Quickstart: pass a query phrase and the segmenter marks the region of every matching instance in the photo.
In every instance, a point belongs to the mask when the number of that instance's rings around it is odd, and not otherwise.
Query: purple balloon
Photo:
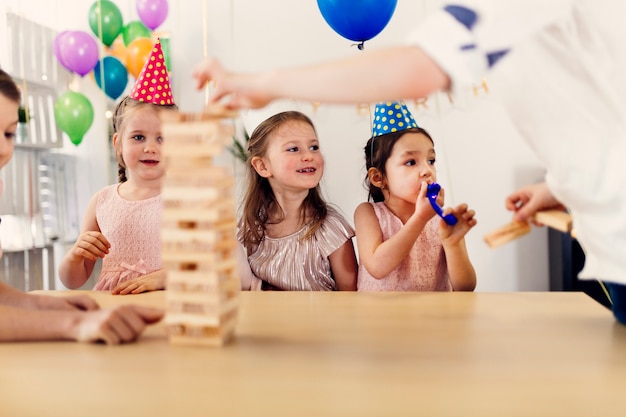
[[[137,0],[136,6],[138,15],[143,24],[151,30],[155,29],[163,23],[167,16],[168,12],[168,4],[167,0]]]
[[[62,39],[64,40],[60,45],[60,52],[63,59],[68,65],[71,70],[80,75],[83,76],[90,72],[98,62],[99,56],[99,51],[97,42],[89,33],[82,31],[72,31]]]
[[[54,51],[55,56],[61,65],[62,66],[69,71],[73,71],[70,66],[64,58],[62,52],[63,45],[66,41],[67,37],[70,33],[70,31],[64,31],[56,35],[53,43]]]

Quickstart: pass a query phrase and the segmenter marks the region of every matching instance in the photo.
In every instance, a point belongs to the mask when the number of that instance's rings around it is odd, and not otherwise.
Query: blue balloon
[[[94,69],[94,77],[98,86],[104,90],[105,94],[114,100],[118,98],[124,91],[128,82],[128,72],[124,65],[115,57],[108,56],[97,63]],[[103,89],[101,78],[101,71],[104,79],[104,87]],[[102,72],[101,69],[101,62],[102,64]]]
[[[374,37],[383,30],[390,20],[396,8],[397,0],[317,0],[318,6],[324,18],[334,31],[345,38],[353,41],[362,43]]]

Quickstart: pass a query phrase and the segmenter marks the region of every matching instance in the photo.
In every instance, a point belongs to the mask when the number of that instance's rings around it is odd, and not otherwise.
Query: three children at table
[[[436,181],[434,144],[427,132],[418,127],[403,102],[377,104],[373,135],[365,147],[369,199],[374,203],[362,203],[354,214],[360,262],[358,267],[352,240],[356,233],[339,211],[323,199],[319,183],[324,173],[324,162],[314,125],[306,115],[296,111],[278,113],[263,122],[253,131],[248,144],[248,181],[238,235],[246,255],[239,262],[243,289],[254,290],[442,291],[474,290],[476,277],[465,247],[464,236],[475,224],[474,213],[462,204],[451,210],[460,221],[454,227],[437,218],[426,197],[426,185]],[[102,271],[94,289],[112,291],[115,295],[165,289],[165,278],[160,255],[161,180],[165,172],[161,159],[160,105],[131,98],[134,92],[118,104],[113,119],[114,131],[113,142],[119,162],[120,183],[105,187],[92,197],[84,217],[80,236],[59,267],[60,278],[68,288],[78,288],[88,280],[98,258],[103,258]]]

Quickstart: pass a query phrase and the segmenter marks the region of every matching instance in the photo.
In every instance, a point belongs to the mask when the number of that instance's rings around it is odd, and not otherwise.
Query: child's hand
[[[416,202],[415,207],[415,211],[414,216],[421,220],[424,224],[430,220],[436,214],[431,205],[429,200],[427,196],[427,192],[428,184],[423,180]],[[443,204],[443,188],[438,196],[437,201],[439,204],[440,198]]]
[[[444,211],[444,216],[451,213],[457,218],[457,223],[453,226],[447,225],[443,219],[440,220],[439,231],[439,235],[443,245],[454,245],[460,242],[470,229],[477,224],[477,220],[474,218],[475,212],[474,210],[469,210],[467,204],[461,204],[454,208],[446,208]]]
[[[76,260],[84,258],[95,262],[99,258],[103,258],[109,253],[109,249],[111,246],[109,242],[102,233],[95,231],[88,231],[81,234],[74,245],[71,251],[72,257]]]
[[[112,291],[112,295],[119,295],[136,294],[149,291],[161,290],[165,289],[166,277],[163,269],[120,283]]]

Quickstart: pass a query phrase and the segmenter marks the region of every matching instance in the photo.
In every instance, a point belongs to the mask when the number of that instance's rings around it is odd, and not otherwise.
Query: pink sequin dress
[[[161,253],[161,225],[162,199],[160,195],[145,200],[129,201],[122,198],[118,193],[119,183],[103,188],[98,194],[96,209],[96,219],[101,231],[111,244],[110,253],[103,258],[102,271],[93,290],[112,290],[120,283],[158,270],[163,267]]]
[[[438,218],[434,217],[426,225],[416,240],[408,256],[388,275],[381,279],[373,278],[361,262],[359,269],[357,285],[357,291],[452,291],[452,287],[447,270],[447,263],[441,242],[438,235],[437,224]],[[398,232],[403,225],[400,219],[393,214],[383,202],[371,203],[378,219],[383,236],[383,241],[387,240]]]

